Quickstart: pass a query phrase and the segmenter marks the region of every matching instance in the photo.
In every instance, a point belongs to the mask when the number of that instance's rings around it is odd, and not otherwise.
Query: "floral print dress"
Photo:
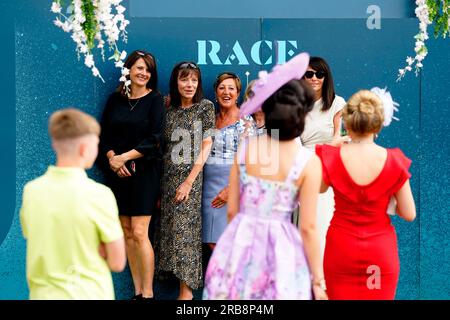
[[[281,182],[267,180],[253,176],[247,174],[245,163],[245,143],[240,155],[240,201],[239,212],[227,227],[218,242],[209,263],[205,277],[204,299],[240,299],[251,300],[262,299],[266,300],[285,299],[311,299],[311,283],[309,269],[298,229],[291,222],[291,216],[294,209],[297,205],[298,189],[295,183],[307,162],[313,153],[302,146],[286,180]]]

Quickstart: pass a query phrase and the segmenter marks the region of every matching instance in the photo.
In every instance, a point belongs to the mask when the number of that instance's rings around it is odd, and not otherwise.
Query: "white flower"
[[[129,75],[129,69],[125,68],[122,68],[121,73],[121,74],[125,76],[128,75]]]
[[[116,5],[116,10],[118,13],[119,14],[123,14],[125,12],[126,8],[124,6],[120,5],[118,5],[117,7]]]
[[[88,48],[87,45],[83,44],[82,43],[79,47],[80,54],[81,53],[86,54],[88,52]],[[93,61],[93,56],[91,55],[89,56],[91,56],[90,60],[92,58]],[[87,59],[87,56],[86,57]]]
[[[423,61],[425,57],[424,55],[420,54],[421,55],[417,55],[415,58],[415,60],[417,60],[419,62]]]
[[[95,77],[99,76],[100,74],[98,69],[94,66],[93,68],[92,66],[92,72]]]
[[[415,0],[416,5],[415,14],[419,21],[419,33],[414,37],[416,40],[414,50],[416,54],[415,58],[407,57],[406,61],[408,65],[403,69],[399,69],[399,75],[397,80],[399,80],[404,76],[406,72],[412,70],[412,66],[416,60],[417,62],[415,66],[416,70],[416,74],[423,66],[422,62],[427,54],[427,49],[425,45],[425,41],[429,39],[427,30],[428,26],[432,23],[430,19],[429,13],[429,9],[427,4],[427,0]]]
[[[84,62],[86,66],[90,68],[94,66],[94,64],[93,55],[91,54],[87,54],[85,57],[85,62]]]
[[[61,28],[63,24],[63,22],[58,18],[57,17],[54,21],[54,23],[56,26]]]
[[[51,7],[51,11],[54,13],[61,13],[61,7],[59,3],[55,2],[53,2]]]
[[[121,76],[119,80],[121,82],[126,82],[127,80],[128,79],[124,76]]]
[[[416,47],[423,47],[424,46],[424,42],[422,40],[418,40],[417,42],[416,40]]]
[[[125,83],[125,87],[126,85],[127,87],[131,85],[131,80],[127,80]]]
[[[103,62],[105,59],[104,45],[107,41],[109,50],[117,52],[114,56],[115,66],[123,69],[124,63],[123,61],[126,57],[126,52],[118,49],[117,42],[120,36],[125,43],[127,39],[127,33],[125,29],[129,22],[124,15],[126,8],[121,5],[122,0],[89,0],[95,6],[87,8],[90,12],[86,12],[86,8],[81,9],[85,2],[84,0],[74,0],[68,1],[65,9],[61,6],[62,1],[56,0],[52,0],[51,11],[59,16],[53,21],[56,26],[66,32],[71,33],[71,39],[75,42],[78,59],[83,55],[85,65],[90,68],[94,76],[98,77],[104,81],[94,63],[94,57],[87,43],[87,32],[95,32],[94,41],[94,46],[100,49]],[[91,27],[83,25],[86,20],[85,14],[94,14],[97,24],[95,30],[91,30]],[[125,72],[124,76],[128,75],[127,71],[122,71]],[[61,12],[65,12],[68,16],[67,17]]]

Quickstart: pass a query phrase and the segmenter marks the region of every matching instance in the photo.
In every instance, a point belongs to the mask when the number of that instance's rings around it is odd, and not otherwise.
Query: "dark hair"
[[[304,129],[306,114],[312,110],[314,99],[314,93],[308,84],[303,81],[305,80],[291,80],[280,88],[265,101],[262,106],[262,110],[265,115],[265,124],[267,129],[268,135],[271,135],[271,129],[278,129],[279,133],[279,140],[291,140],[301,135]]]
[[[173,69],[170,77],[169,88],[170,102],[173,107],[179,107],[181,104],[181,96],[178,89],[178,77],[186,77],[191,74],[195,74],[198,79],[198,84],[196,92],[193,98],[193,103],[199,103],[203,98],[203,93],[201,76],[201,72],[198,66],[194,62],[188,61],[183,61],[176,64]]]
[[[240,93],[242,88],[242,84],[240,79],[239,76],[232,72],[223,72],[218,75],[214,83],[214,90],[216,91],[218,86],[225,80],[228,79],[233,79],[236,85],[236,90],[237,88],[238,93]]]
[[[127,58],[124,64],[125,68],[129,69],[141,58],[143,59],[150,73],[150,78],[147,83],[146,87],[153,90],[157,90],[158,79],[156,62],[155,58],[152,54],[147,52],[143,50],[136,50],[131,53]],[[122,96],[126,96],[125,86],[124,82],[121,82],[116,91],[121,93]],[[126,77],[129,81],[130,77],[131,76],[127,75]]]
[[[335,95],[334,84],[332,75],[331,70],[328,64],[323,58],[319,57],[311,57],[309,63],[309,67],[317,71],[323,71],[325,74],[322,90],[322,96],[323,104],[322,111],[325,111],[331,108]]]

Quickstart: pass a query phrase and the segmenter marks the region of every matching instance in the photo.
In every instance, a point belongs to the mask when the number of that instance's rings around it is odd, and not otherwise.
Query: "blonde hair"
[[[257,80],[253,80],[249,82],[246,88],[244,95],[244,102],[248,100],[252,95],[253,94],[252,89],[256,81]]]
[[[362,134],[378,133],[382,127],[384,119],[384,113],[382,101],[375,93],[367,90],[361,90],[351,96],[343,110],[343,120],[346,128],[358,134],[364,135]]]
[[[95,118],[75,108],[67,108],[54,112],[49,119],[49,134],[53,140],[60,140],[73,139],[92,134],[99,136],[100,132],[100,126]]]

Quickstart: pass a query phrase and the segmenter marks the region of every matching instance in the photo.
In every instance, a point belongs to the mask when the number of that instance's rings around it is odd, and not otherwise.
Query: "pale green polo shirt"
[[[118,215],[118,208],[112,191],[107,187],[88,178],[86,172],[80,168],[66,168],[50,166],[45,174],[26,184],[24,189],[22,207],[20,213],[21,224],[24,236],[27,240],[27,255],[26,271],[30,294],[30,299],[115,299],[111,273],[106,262],[99,254],[98,250],[100,242],[107,243],[120,239],[123,235]]]

